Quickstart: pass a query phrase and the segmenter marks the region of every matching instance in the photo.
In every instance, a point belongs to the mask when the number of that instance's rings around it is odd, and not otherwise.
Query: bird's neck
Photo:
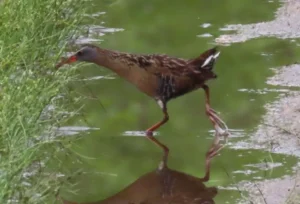
[[[135,55],[133,55],[126,53],[116,51],[105,49],[99,48],[98,51],[98,55],[94,63],[100,66],[106,67],[107,68],[122,76],[123,76],[129,71],[131,67],[129,66],[128,59]]]

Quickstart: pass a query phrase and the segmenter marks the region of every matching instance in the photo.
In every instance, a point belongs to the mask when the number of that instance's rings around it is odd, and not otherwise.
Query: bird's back
[[[173,98],[177,97],[194,90],[202,86],[207,80],[212,79],[217,77],[212,71],[215,61],[219,54],[216,48],[212,49],[208,50],[196,58],[189,60],[181,58],[172,57],[167,55],[142,55],[138,57],[140,64],[139,66],[146,70],[149,76],[149,79],[155,76],[157,81],[152,87],[154,97],[167,101]],[[146,81],[146,85],[152,83]]]
[[[143,92],[152,97],[167,101],[174,98],[189,92],[200,87],[204,84],[205,81],[216,77],[212,70],[215,60],[219,56],[215,47],[205,52],[198,57],[193,59],[186,59],[173,57],[166,55],[155,54],[149,55],[139,55],[116,52],[110,54],[111,62],[106,66],[128,81],[130,82]]]

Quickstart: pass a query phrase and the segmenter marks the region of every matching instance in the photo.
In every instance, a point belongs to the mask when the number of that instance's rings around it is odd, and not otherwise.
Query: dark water
[[[84,165],[69,163],[71,169],[83,168],[85,174],[77,178],[73,190],[78,190],[75,194],[64,192],[70,200],[90,201],[101,200],[119,191],[143,174],[156,168],[161,157],[162,151],[142,136],[136,136],[128,131],[143,131],[162,118],[161,110],[154,101],[138,91],[131,85],[108,70],[92,65],[83,65],[78,71],[83,79],[91,79],[71,85],[75,90],[87,97],[96,97],[96,99],[86,99],[80,105],[84,105],[81,115],[69,122],[68,126],[87,126],[100,129],[91,131],[87,134],[81,134],[72,149],[83,157]],[[227,147],[213,160],[211,178],[207,185],[221,187],[215,201],[217,203],[234,203],[245,194],[231,188],[241,181],[254,181],[280,177],[291,173],[297,159],[291,156],[270,153],[266,151],[254,149],[243,149],[236,146],[236,142],[245,140],[255,131],[265,112],[264,104],[274,100],[279,94],[274,90],[261,94],[259,90],[271,88],[264,82],[272,73],[269,68],[277,67],[294,62],[296,57],[286,54],[288,50],[293,49],[291,41],[272,38],[259,38],[242,43],[238,43],[220,47],[221,54],[214,69],[219,78],[210,82],[212,107],[216,109],[232,131],[232,136]],[[236,0],[220,1],[193,0],[184,2],[179,0],[168,1],[154,0],[143,1],[137,0],[95,1],[89,10],[92,15],[86,19],[90,29],[88,39],[98,39],[101,47],[136,53],[163,53],[184,58],[195,57],[205,50],[214,46],[215,37],[232,32],[221,30],[228,24],[245,24],[270,20],[274,18],[274,13],[279,6],[279,2],[258,0],[240,1]],[[158,139],[170,148],[169,167],[200,177],[204,175],[204,156],[212,140],[212,126],[204,112],[204,94],[202,90],[198,90],[168,103],[170,121],[158,131]],[[275,166],[265,170],[254,166],[259,164],[264,165],[268,162]]]

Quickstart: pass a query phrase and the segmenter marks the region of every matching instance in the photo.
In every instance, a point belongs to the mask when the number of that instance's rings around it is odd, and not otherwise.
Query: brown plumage
[[[214,198],[218,195],[218,189],[213,186],[208,187],[203,183],[208,181],[210,177],[199,178],[186,173],[167,168],[162,168],[164,169],[152,171],[143,175],[119,192],[101,201],[89,202],[73,202],[65,200],[58,196],[57,195],[57,200],[62,200],[64,204],[215,204]]]
[[[190,60],[163,55],[156,54],[150,55],[138,55],[103,49],[93,45],[85,45],[83,48],[67,59],[59,63],[56,67],[58,68],[65,64],[69,64],[78,61],[84,61],[93,63],[108,68],[137,87],[142,92],[155,99],[165,115],[162,120],[146,130],[146,136],[164,150],[163,165],[166,164],[169,149],[153,137],[153,132],[162,125],[167,122],[169,118],[166,105],[168,101],[175,98],[202,87],[205,91],[206,97],[206,113],[213,124],[216,131],[215,139],[215,143],[210,151],[210,155],[215,155],[220,150],[219,140],[219,136],[223,135],[227,137],[229,133],[226,124],[219,118],[214,110],[210,108],[209,93],[209,89],[205,82],[211,79],[217,78],[216,74],[212,71],[215,62],[219,54],[216,47],[208,50],[201,54],[200,56]]]

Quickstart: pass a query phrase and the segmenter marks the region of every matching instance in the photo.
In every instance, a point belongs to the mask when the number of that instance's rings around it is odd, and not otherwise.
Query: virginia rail
[[[152,133],[169,120],[169,116],[167,110],[167,102],[175,98],[200,88],[204,89],[206,98],[206,113],[215,128],[215,136],[214,143],[209,151],[207,155],[208,158],[213,157],[222,147],[219,143],[219,136],[224,136],[226,142],[229,132],[227,127],[210,105],[209,87],[205,84],[208,80],[217,78],[217,76],[212,70],[215,62],[220,53],[215,47],[206,51],[196,58],[190,59],[185,59],[173,57],[166,55],[152,54],[154,55],[140,55],[121,52],[100,48],[94,45],[85,45],[73,55],[68,58],[61,61],[56,67],[58,68],[65,64],[70,64],[77,61],[81,61],[90,62],[108,68],[134,85],[141,91],[154,99],[162,110],[164,115],[162,120],[146,130],[146,136],[152,141],[163,149],[164,153],[162,165],[166,165],[169,149],[154,137]]]

